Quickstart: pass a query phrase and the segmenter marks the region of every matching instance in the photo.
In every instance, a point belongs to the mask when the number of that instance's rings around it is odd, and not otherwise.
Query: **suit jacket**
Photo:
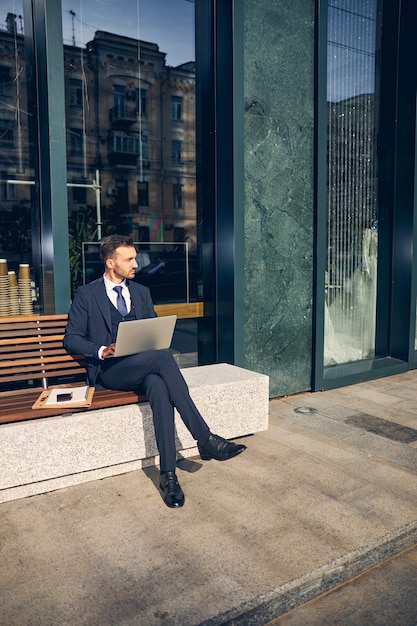
[[[68,321],[63,341],[65,350],[72,354],[83,354],[87,360],[87,369],[88,383],[94,387],[101,362],[98,357],[99,347],[108,345],[112,342],[111,303],[107,295],[103,276],[93,282],[78,288],[68,315]],[[149,289],[146,287],[131,281],[126,281],[128,286],[137,319],[156,317],[154,308]]]

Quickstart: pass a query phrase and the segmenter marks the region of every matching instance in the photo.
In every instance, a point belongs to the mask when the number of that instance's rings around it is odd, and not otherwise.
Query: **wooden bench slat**
[[[22,331],[19,333],[11,335],[6,332],[6,334],[0,327],[1,337],[0,342],[0,346],[6,346],[6,347],[12,343],[16,345],[34,344],[35,345],[41,343],[57,341],[62,341],[64,334],[42,334],[39,332],[31,334],[30,331],[25,332],[25,336],[22,336]]]
[[[33,314],[28,315],[19,315],[0,317],[0,327],[2,324],[17,323],[37,322],[48,323],[56,323],[60,321],[66,322],[67,318],[67,314],[53,314],[49,315]]]
[[[71,369],[63,370],[49,370],[43,377],[40,371],[36,377],[33,372],[22,373],[21,371],[18,375],[10,374],[2,377],[2,383],[16,383],[26,381],[38,380],[53,378],[61,378],[78,375],[86,377],[85,376],[82,371],[79,367]]]
[[[26,353],[45,352],[45,351],[49,352],[53,350],[61,350],[63,354],[63,351],[62,342],[42,343],[44,342],[35,344],[29,343],[16,344],[5,346],[0,346],[0,357],[4,359],[3,355],[5,355],[16,352],[16,353],[20,354],[24,352]]]
[[[56,336],[57,340],[62,338],[64,336],[65,328],[61,327],[44,329],[37,328],[37,329],[24,328],[18,329],[11,329],[0,325],[0,336],[4,344],[4,340],[14,341],[18,343],[24,340],[29,340],[35,342],[39,338]]]
[[[58,355],[63,357],[68,356],[72,357],[72,355],[69,355],[65,352],[58,346],[54,346],[50,349],[46,350],[38,347],[37,349],[28,347],[23,351],[17,347],[8,351],[0,351],[0,362],[6,362],[9,360],[15,362],[19,360],[30,358],[36,358],[41,359],[47,356],[54,356]]]
[[[29,362],[16,364],[15,366],[7,368],[0,368],[0,374],[1,378],[10,374],[14,373],[18,374],[20,372],[24,373],[27,372],[32,372],[32,378],[43,378],[45,373],[47,373],[53,370],[60,370],[64,371],[77,368],[80,372],[85,372],[85,368],[77,361],[72,360],[64,363],[60,361],[51,361],[42,363],[38,361],[31,363]]]
[[[12,330],[26,329],[49,328],[64,328],[67,322],[66,318],[55,319],[50,316],[44,316],[44,319],[38,318],[31,320],[23,320],[19,317],[15,316],[2,316],[0,319],[0,327]]]
[[[203,317],[203,302],[199,301],[200,302],[183,303],[156,305],[154,307],[156,312],[158,316],[167,315],[177,315],[177,319],[185,319]]]
[[[14,360],[0,362],[0,369],[14,369],[18,363],[23,366],[28,366],[32,365],[36,367],[41,368],[53,363],[63,363],[64,365],[69,362],[79,361],[73,357],[75,356],[67,353],[58,354],[56,355],[47,353],[43,353],[35,356],[32,355],[28,358],[21,358]]]

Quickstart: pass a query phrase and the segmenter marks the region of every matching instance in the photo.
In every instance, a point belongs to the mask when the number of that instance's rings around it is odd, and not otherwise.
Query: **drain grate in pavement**
[[[417,430],[386,420],[366,414],[357,414],[346,419],[344,423],[361,428],[373,433],[398,442],[405,443],[409,443],[417,441]]]
[[[302,413],[313,414],[317,412],[317,409],[313,407],[305,406],[301,406],[294,409],[294,412],[298,413]]]

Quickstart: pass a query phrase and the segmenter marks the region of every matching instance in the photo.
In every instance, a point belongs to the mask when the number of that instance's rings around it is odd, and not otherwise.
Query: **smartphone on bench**
[[[68,392],[70,393],[59,393],[56,398],[57,400],[57,402],[61,402],[70,401],[72,398],[72,392]]]

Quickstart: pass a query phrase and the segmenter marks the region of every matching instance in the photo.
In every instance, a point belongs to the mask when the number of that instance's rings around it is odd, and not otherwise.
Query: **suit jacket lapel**
[[[94,288],[93,293],[108,329],[110,333],[112,328],[111,315],[111,310],[110,308],[111,304],[106,292],[106,290],[103,278],[99,278],[94,284]]]

